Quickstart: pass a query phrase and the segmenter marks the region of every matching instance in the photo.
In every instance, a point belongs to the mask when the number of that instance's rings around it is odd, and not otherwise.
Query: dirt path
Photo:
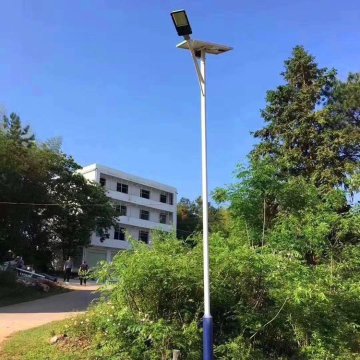
[[[99,287],[95,285],[84,287],[77,285],[70,285],[67,287],[74,290],[74,291],[48,297],[28,302],[21,303],[4,307],[0,307],[0,346],[3,341],[12,334],[18,331],[29,329],[35,327],[57,320],[61,320],[85,311],[92,300],[96,299],[99,295],[95,292]]]

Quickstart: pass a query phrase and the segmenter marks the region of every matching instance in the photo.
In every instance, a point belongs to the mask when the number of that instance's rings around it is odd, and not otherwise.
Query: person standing
[[[5,256],[5,262],[9,262],[14,261],[15,257],[15,255],[13,251],[12,250],[8,250],[8,251]]]
[[[80,285],[82,285],[83,281],[85,286],[86,286],[87,277],[88,273],[88,263],[87,265],[86,261],[83,261],[79,268],[78,275],[79,275]]]
[[[18,256],[15,260],[16,260],[16,267],[18,270],[18,274],[19,276],[23,273],[21,271],[25,266],[25,264],[23,259],[22,256]]]
[[[70,278],[73,266],[73,262],[71,257],[69,256],[68,260],[65,261],[64,268],[64,281],[65,283],[69,283]]]

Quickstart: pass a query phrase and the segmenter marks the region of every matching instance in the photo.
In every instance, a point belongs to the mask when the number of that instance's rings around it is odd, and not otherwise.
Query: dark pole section
[[[203,317],[203,360],[213,360],[213,319],[211,315],[209,315]]]

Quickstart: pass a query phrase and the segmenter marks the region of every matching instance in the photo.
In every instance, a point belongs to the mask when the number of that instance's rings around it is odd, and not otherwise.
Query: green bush
[[[360,344],[359,339],[360,307],[359,303],[360,289],[357,277],[360,269],[358,261],[359,249],[345,251],[341,262],[310,267],[296,253],[275,251],[269,247],[253,248],[243,245],[244,241],[234,235],[227,239],[215,234],[211,239],[211,308],[214,319],[214,336],[216,359],[223,359],[359,359]],[[104,299],[88,313],[83,321],[74,327],[74,331],[92,338],[95,359],[171,359],[172,349],[180,349],[182,359],[201,359],[203,294],[202,279],[202,247],[200,243],[192,248],[168,235],[157,234],[151,247],[134,242],[132,251],[120,253],[111,264],[104,264],[100,272],[103,278],[109,277],[117,283],[104,291]]]

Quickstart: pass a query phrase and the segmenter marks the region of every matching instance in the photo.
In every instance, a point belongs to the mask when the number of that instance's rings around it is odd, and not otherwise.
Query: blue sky
[[[350,71],[360,71],[360,8],[358,0],[303,0],[299,1],[279,0],[166,1],[96,0],[49,1],[1,0],[0,5],[0,105],[8,112],[18,112],[25,124],[30,124],[40,141],[57,136],[63,137],[63,151],[72,155],[82,166],[96,162],[177,187],[179,195],[193,199],[201,193],[200,113],[199,90],[190,54],[174,47],[182,39],[177,36],[169,15],[172,10],[185,8],[192,24],[194,38],[234,46],[234,51],[225,55],[208,57],[208,116],[209,190],[231,183],[236,164],[245,160],[255,141],[249,133],[263,126],[259,110],[265,106],[265,92],[280,84],[284,60],[290,56],[291,50],[296,44],[302,44],[314,55],[321,66],[335,67],[343,80]]]

